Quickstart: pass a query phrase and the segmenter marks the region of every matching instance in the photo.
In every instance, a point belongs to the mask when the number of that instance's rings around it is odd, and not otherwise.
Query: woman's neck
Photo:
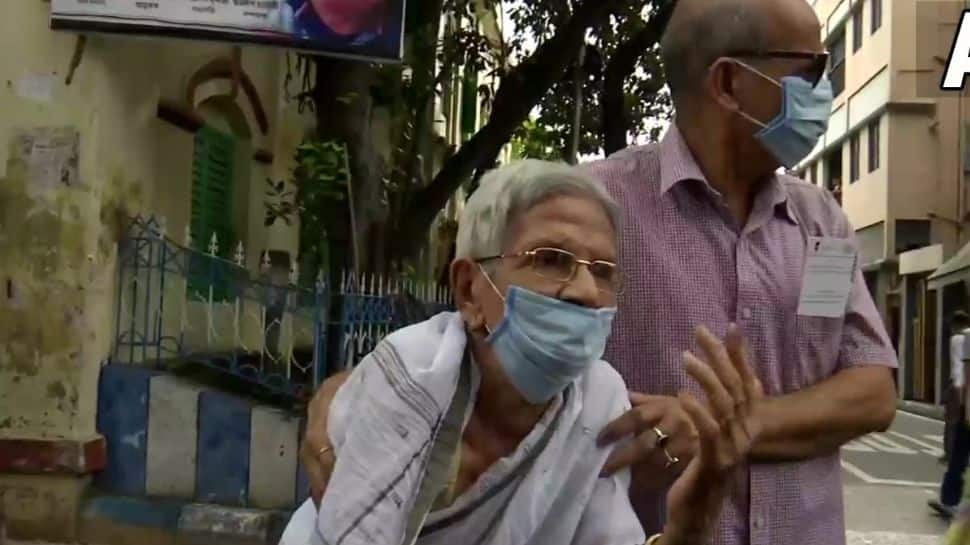
[[[474,407],[474,416],[480,425],[491,434],[503,440],[513,441],[517,444],[531,432],[542,417],[551,402],[538,405],[529,403],[515,388],[502,371],[499,363],[493,354],[483,346],[476,346],[473,341],[472,351],[475,363],[480,371],[481,381]]]

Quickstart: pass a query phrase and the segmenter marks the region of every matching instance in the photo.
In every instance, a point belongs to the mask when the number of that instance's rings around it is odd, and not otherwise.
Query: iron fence
[[[245,268],[246,258],[242,243],[237,244],[231,259],[220,258],[220,242],[213,234],[205,252],[191,248],[189,232],[182,245],[167,237],[163,219],[135,217],[119,248],[119,282],[113,362],[156,366],[163,369],[188,363],[233,376],[262,391],[292,399],[306,399],[330,371],[354,366],[390,332],[450,308],[450,292],[437,286],[400,279],[345,274],[337,291],[321,276],[309,286],[300,286],[300,273],[294,263],[284,281],[272,276],[268,254],[261,255],[259,270],[256,274]],[[339,309],[334,321],[329,320],[332,303]],[[332,335],[337,347],[328,347],[328,330]],[[331,366],[327,354],[337,358]]]

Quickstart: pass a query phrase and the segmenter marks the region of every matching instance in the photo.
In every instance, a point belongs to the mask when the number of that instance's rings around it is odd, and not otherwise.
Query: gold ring
[[[669,469],[673,466],[680,462],[679,458],[671,455],[669,451],[665,448],[662,448],[663,452],[667,460],[665,467],[665,469]]]
[[[317,457],[319,458],[328,453],[332,451],[332,447],[330,446],[323,446],[317,453]]]
[[[657,437],[656,446],[662,447],[666,444],[670,437],[662,431],[659,427],[653,427],[652,431],[654,432]]]

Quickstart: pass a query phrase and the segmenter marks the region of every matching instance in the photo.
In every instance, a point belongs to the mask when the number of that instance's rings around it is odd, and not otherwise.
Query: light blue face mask
[[[505,316],[496,329],[492,331],[486,341],[493,349],[505,373],[526,400],[534,404],[543,404],[562,392],[590,366],[602,358],[616,312],[615,308],[591,309],[537,293],[518,286],[510,286],[507,297],[503,297],[486,273],[487,280],[505,302]]]
[[[741,66],[781,87],[783,94],[781,112],[767,124],[761,122],[745,113],[741,112],[743,117],[763,128],[755,136],[761,143],[778,161],[783,167],[792,168],[809,155],[827,129],[833,100],[833,93],[831,83],[825,76],[813,87],[811,83],[798,76],[786,76],[779,82],[748,65],[738,62]]]

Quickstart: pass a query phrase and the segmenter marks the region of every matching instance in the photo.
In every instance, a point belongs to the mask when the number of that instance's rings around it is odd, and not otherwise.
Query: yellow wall
[[[126,218],[137,213],[165,215],[170,236],[182,241],[189,214],[193,135],[156,118],[159,98],[182,101],[189,76],[204,64],[231,51],[226,44],[91,35],[73,83],[66,87],[65,78],[75,46],[76,35],[48,31],[49,4],[38,1],[6,2],[0,32],[0,106],[0,437],[44,438],[49,437],[86,438],[95,435],[96,386],[99,366],[107,357],[113,336],[117,242]],[[307,124],[281,98],[283,55],[278,49],[244,48],[243,67],[256,84],[270,119],[270,136],[255,135],[252,146],[273,151],[278,159],[272,167],[251,163],[248,195],[244,196],[250,211],[245,230],[251,264],[260,248],[296,249],[294,229],[268,230],[262,226],[262,195],[265,177],[285,178],[292,152]],[[80,187],[46,187],[31,177],[21,155],[9,145],[17,131],[41,127],[70,127],[80,132]],[[201,98],[226,91],[216,83],[200,90]],[[244,113],[249,108],[240,98]]]
[[[872,172],[868,172],[869,159],[868,142],[868,127],[859,129],[860,147],[859,168],[860,176],[857,182],[850,183],[850,146],[848,138],[842,148],[843,156],[843,208],[855,229],[860,229],[883,221],[887,214],[888,164],[889,150],[889,116],[884,114],[880,120],[880,167]]]

